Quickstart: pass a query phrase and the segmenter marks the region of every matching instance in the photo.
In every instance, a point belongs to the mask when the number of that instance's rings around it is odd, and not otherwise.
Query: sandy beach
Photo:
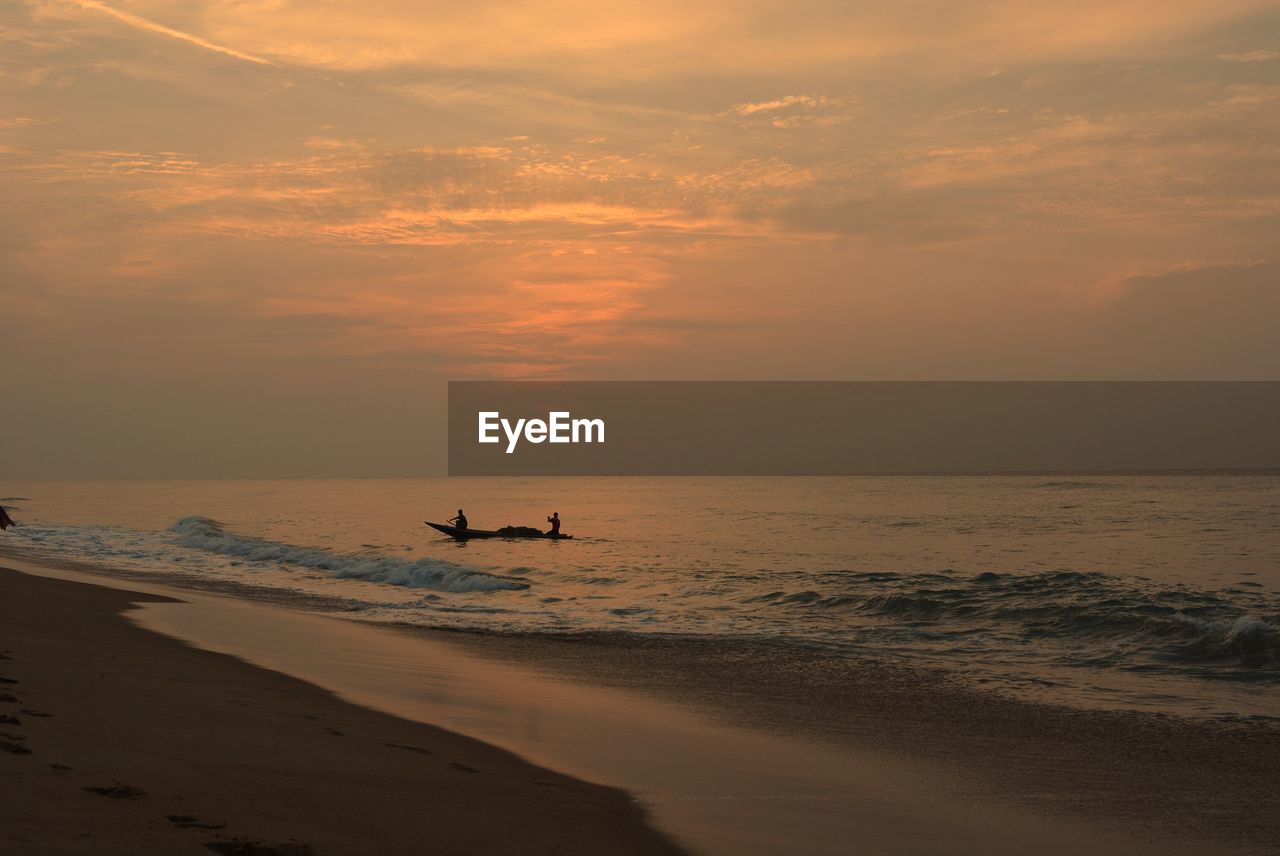
[[[579,781],[526,763],[513,755],[466,737],[348,704],[315,686],[141,630],[118,615],[128,604],[153,597],[3,570],[0,574],[0,602],[5,603],[0,643],[0,848],[7,853],[224,853],[231,854],[454,853],[678,853],[678,848],[648,826],[643,813],[625,793]]]
[[[4,841],[18,853],[189,852],[316,854],[376,852],[501,853],[735,853],[748,840],[757,852],[843,852],[851,835],[870,853],[986,852],[1256,854],[1270,852],[1280,818],[1275,790],[1260,785],[1280,775],[1274,722],[1193,722],[1169,717],[1030,704],[967,688],[945,677],[758,646],[586,637],[562,639],[369,627],[323,615],[176,590],[177,600],[141,593],[5,570],[0,579],[6,610],[0,661],[2,716]],[[414,670],[422,660],[453,661],[464,690],[434,687]],[[585,778],[630,784],[626,791],[586,783]],[[508,719],[486,721],[495,704]]]

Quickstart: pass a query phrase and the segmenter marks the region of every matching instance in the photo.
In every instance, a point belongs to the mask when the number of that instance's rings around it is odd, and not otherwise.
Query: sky
[[[0,0],[0,334],[1,478],[419,475],[443,470],[447,379],[1280,379],[1280,3],[1251,0],[1083,0],[1063,5],[996,0],[864,2],[406,2],[314,0]]]

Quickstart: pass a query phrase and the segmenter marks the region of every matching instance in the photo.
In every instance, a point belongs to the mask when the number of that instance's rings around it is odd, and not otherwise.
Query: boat
[[[464,529],[450,525],[424,521],[429,526],[444,534],[461,541],[484,538],[517,539],[537,539],[560,540],[572,539],[573,535],[544,533],[533,534],[514,531],[516,527],[509,527],[505,530],[488,530]]]

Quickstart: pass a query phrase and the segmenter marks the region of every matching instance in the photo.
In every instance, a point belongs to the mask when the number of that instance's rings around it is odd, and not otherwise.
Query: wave
[[[1212,666],[1220,665],[1254,672],[1253,678],[1280,678],[1280,603],[1260,597],[1234,598],[1226,591],[1212,592],[1179,587],[1162,588],[1140,579],[1062,570],[1035,574],[982,573],[972,577],[941,580],[935,573],[903,578],[900,584],[836,593],[768,591],[740,602],[775,608],[792,608],[836,616],[850,611],[915,629],[965,634],[979,632],[1021,644],[1057,641],[1071,648],[1070,662],[1126,668]],[[1236,672],[1228,677],[1250,677]]]
[[[373,554],[339,554],[322,549],[296,546],[228,532],[216,520],[194,516],[180,519],[168,530],[176,535],[179,546],[253,562],[272,562],[327,572],[339,578],[363,580],[412,588],[420,588],[453,593],[529,589],[532,583],[523,578],[492,574],[443,560],[428,558],[410,560]]]

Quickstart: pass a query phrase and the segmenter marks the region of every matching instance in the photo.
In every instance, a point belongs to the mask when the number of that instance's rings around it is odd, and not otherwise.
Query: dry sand
[[[351,705],[312,685],[142,630],[119,615],[131,603],[159,598],[0,570],[0,835],[0,852],[11,853],[224,853],[228,854],[509,853],[663,854],[682,851],[648,825],[643,812],[625,792],[579,781],[529,764],[510,753],[453,733]]]

